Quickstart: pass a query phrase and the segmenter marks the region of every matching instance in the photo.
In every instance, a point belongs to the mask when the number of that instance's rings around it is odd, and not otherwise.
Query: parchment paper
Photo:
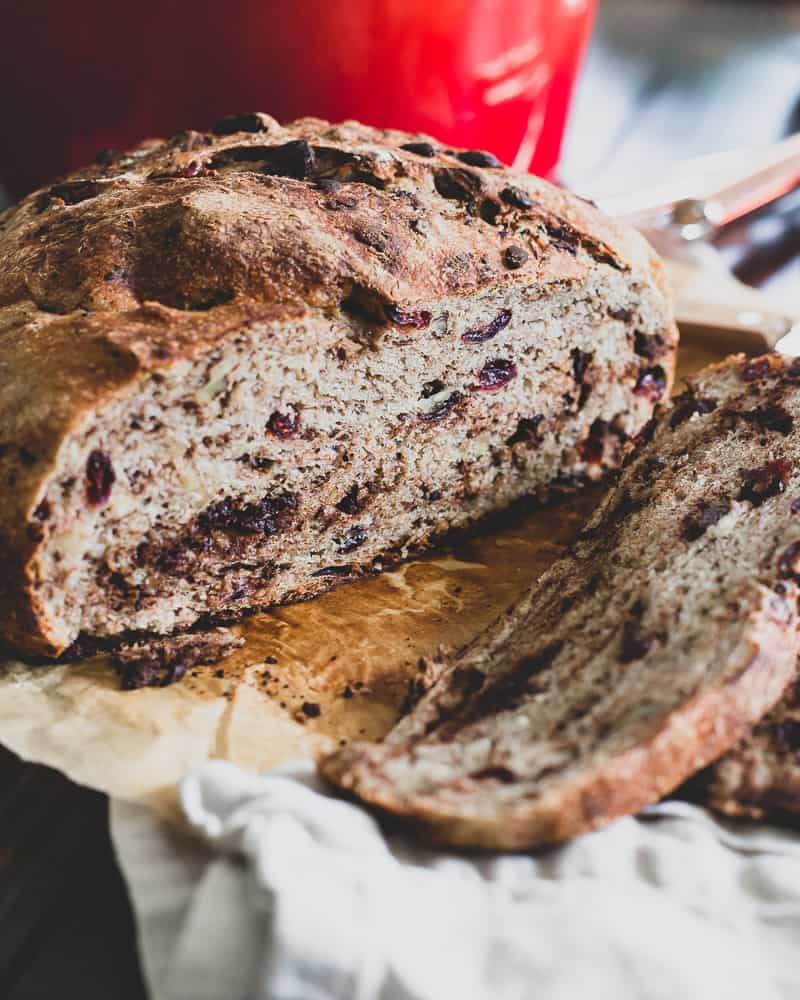
[[[34,667],[17,660],[0,663],[0,742],[24,759],[54,766],[75,781],[122,799],[142,802],[170,816],[175,811],[174,785],[191,768],[209,757],[229,759],[247,768],[263,769],[343,740],[382,737],[397,718],[410,686],[420,678],[419,659],[442,647],[459,648],[512,603],[579,529],[601,493],[595,488],[556,506],[509,515],[461,542],[372,579],[344,586],[313,601],[263,612],[233,627],[247,642],[219,665],[196,668],[172,687],[123,692],[105,654],[67,664]],[[692,339],[682,345],[679,370],[685,374],[725,355],[725,345]],[[301,708],[305,702],[319,706],[319,716],[309,718]]]

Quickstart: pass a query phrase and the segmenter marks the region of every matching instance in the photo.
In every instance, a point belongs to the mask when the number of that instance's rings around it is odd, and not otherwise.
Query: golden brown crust
[[[60,648],[31,592],[30,563],[37,542],[34,512],[65,435],[96,418],[106,404],[154,371],[193,356],[238,325],[337,311],[348,299],[366,310],[409,309],[421,301],[519,282],[543,286],[581,278],[599,262],[632,274],[630,280],[665,290],[660,266],[643,240],[585,203],[540,180],[495,166],[472,166],[434,142],[432,157],[401,148],[428,138],[306,118],[283,128],[264,114],[247,126],[259,130],[217,135],[183,132],[164,142],[152,141],[31,195],[0,218],[0,477],[7,499],[0,516],[0,555],[10,568],[0,586],[0,625],[5,636],[30,650],[51,653]],[[510,244],[524,246],[529,255],[523,268],[509,269],[503,253]],[[675,345],[674,327],[664,333]]]

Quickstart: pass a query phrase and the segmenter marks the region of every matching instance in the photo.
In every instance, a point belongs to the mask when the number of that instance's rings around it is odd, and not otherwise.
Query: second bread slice
[[[473,847],[522,848],[562,841],[657,800],[732,745],[776,703],[793,674],[798,649],[796,587],[787,557],[800,537],[800,365],[772,356],[761,359],[734,358],[693,378],[688,392],[656,419],[651,435],[569,551],[496,624],[457,656],[438,664],[444,675],[381,745],[354,745],[321,761],[322,773],[345,790],[386,811],[403,817],[440,843]]]

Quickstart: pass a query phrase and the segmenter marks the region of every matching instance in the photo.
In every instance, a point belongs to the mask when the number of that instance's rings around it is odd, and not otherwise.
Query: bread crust
[[[148,377],[197,356],[233,329],[332,314],[353,296],[368,307],[412,310],[418,302],[515,285],[548,288],[579,279],[604,262],[664,296],[664,371],[671,382],[677,335],[669,315],[667,286],[660,263],[641,236],[609,219],[592,206],[543,181],[496,166],[473,166],[427,137],[305,118],[283,127],[264,114],[243,122],[250,131],[213,134],[182,132],[164,142],[149,141],[127,154],[105,154],[103,161],[27,197],[0,217],[0,477],[7,500],[0,512],[0,554],[7,569],[0,584],[0,629],[7,640],[30,652],[57,654],[67,642],[36,595],[34,561],[40,541],[35,512],[67,435],[98,422],[115,399],[135,393]],[[532,252],[524,268],[508,269],[503,251],[523,233]],[[476,214],[472,225],[447,209],[467,202]],[[430,144],[432,156],[407,150],[409,143]],[[503,212],[504,225],[482,224]]]

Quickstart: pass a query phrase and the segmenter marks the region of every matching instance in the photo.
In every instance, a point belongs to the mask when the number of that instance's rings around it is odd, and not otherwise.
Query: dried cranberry
[[[39,521],[45,521],[50,517],[51,511],[50,503],[47,497],[44,497],[33,511],[33,517]]]
[[[462,342],[469,343],[482,343],[492,338],[509,324],[512,317],[512,311],[508,309],[502,309],[498,315],[485,326],[472,328],[461,335]]]
[[[532,208],[534,204],[533,199],[523,189],[513,186],[508,186],[500,192],[501,199],[511,206],[521,210],[527,210]]]
[[[675,401],[670,423],[671,428],[675,429],[678,425],[696,414],[705,415],[715,411],[717,404],[715,400],[708,398],[696,398],[691,392],[687,392]]]
[[[779,576],[783,579],[794,579],[800,581],[800,541],[795,541],[787,546],[780,555],[777,566]]]
[[[785,458],[769,462],[760,468],[739,470],[743,483],[738,499],[744,501],[749,501],[756,507],[785,490],[791,469],[790,463]]]
[[[337,540],[337,549],[339,553],[344,554],[351,552],[362,545],[367,540],[367,533],[364,528],[357,526],[353,526],[346,534]]]
[[[212,131],[217,135],[230,135],[239,132],[247,132],[251,133],[268,131],[269,127],[262,113],[251,112],[253,113],[243,113],[226,116],[213,125]]]
[[[299,426],[299,417],[296,413],[285,414],[275,411],[270,416],[267,422],[267,431],[275,437],[282,440],[290,438],[296,434]]]
[[[477,388],[484,391],[496,391],[510,382],[517,374],[516,364],[507,359],[494,359],[487,362],[479,372]]]
[[[484,183],[481,177],[471,171],[461,168],[444,168],[436,172],[434,178],[434,185],[438,193],[443,197],[447,199],[466,201],[481,193],[484,187]]]
[[[419,330],[426,329],[429,325],[433,315],[427,310],[410,311],[412,310],[404,310],[392,305],[387,305],[385,311],[388,319],[395,325],[403,327],[411,327]]]
[[[683,530],[684,538],[688,541],[694,541],[703,535],[707,529],[715,524],[730,511],[730,506],[729,502],[709,503],[700,500],[695,506],[693,512],[685,517],[683,523]]]
[[[740,374],[743,381],[747,382],[756,381],[766,377],[772,373],[773,368],[771,358],[767,355],[754,359],[750,359],[744,362],[741,368]]]
[[[522,267],[529,258],[529,253],[521,247],[515,245],[511,245],[504,249],[503,259],[505,266],[510,269],[518,269]]]
[[[436,150],[430,142],[420,141],[418,142],[411,142],[401,145],[401,149],[415,154],[422,157],[431,158],[436,155]]]
[[[108,502],[116,476],[109,456],[101,450],[93,450],[88,458],[86,468],[87,498],[92,506],[100,506]]]
[[[454,391],[444,400],[435,405],[431,410],[420,413],[421,419],[426,422],[436,422],[447,416],[464,398],[462,393],[458,391]]]
[[[533,443],[538,443],[541,439],[539,435],[539,427],[544,419],[544,415],[538,414],[530,418],[521,418],[518,422],[516,430],[504,443],[508,446],[513,446],[519,443],[525,443],[530,446]]]
[[[739,412],[735,415],[747,422],[769,431],[774,431],[787,436],[793,429],[793,418],[782,406],[769,403],[758,406],[751,411]]]
[[[641,370],[634,389],[634,394],[648,399],[653,402],[659,401],[666,390],[666,379],[664,371],[659,365],[649,369]]]

